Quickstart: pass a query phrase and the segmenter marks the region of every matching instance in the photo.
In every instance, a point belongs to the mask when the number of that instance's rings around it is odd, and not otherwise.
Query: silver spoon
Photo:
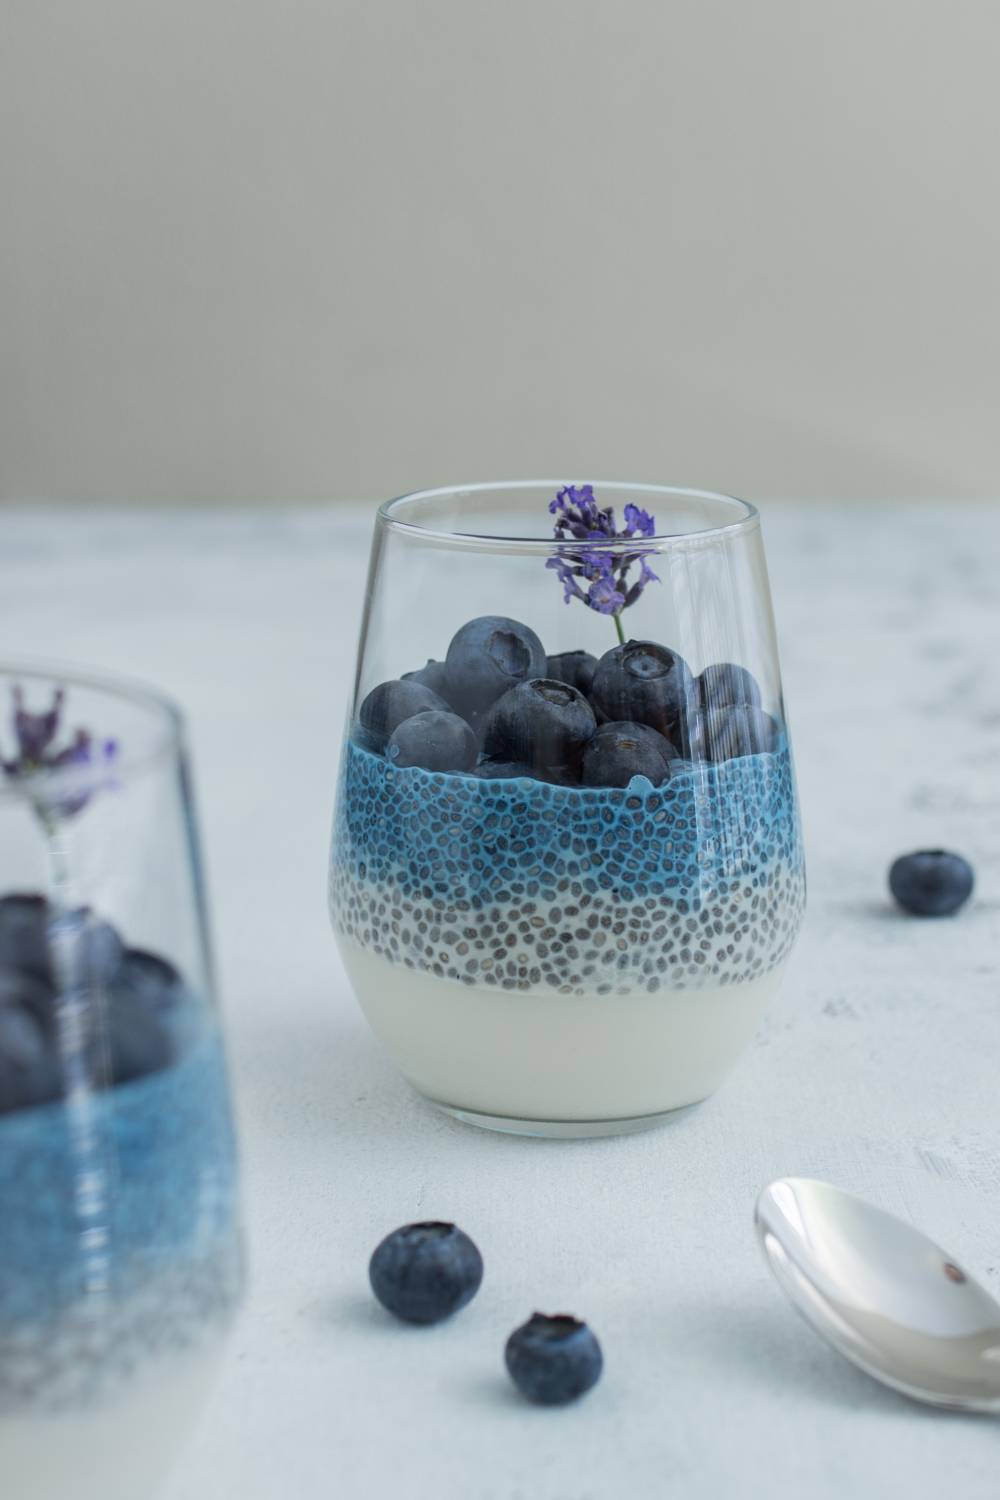
[[[935,1244],[914,1228],[858,1197],[821,1181],[788,1177],[771,1183],[759,1196],[754,1220],[764,1255],[779,1284],[809,1323],[841,1353],[877,1380],[917,1400],[944,1407],[970,1411],[1000,1411],[1000,1305]]]

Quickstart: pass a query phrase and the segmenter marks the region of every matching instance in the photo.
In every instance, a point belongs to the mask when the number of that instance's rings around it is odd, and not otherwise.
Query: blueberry
[[[889,884],[892,895],[903,908],[917,916],[940,916],[952,914],[970,897],[974,883],[974,873],[969,863],[960,856],[939,849],[916,852],[897,858],[889,871]]]
[[[495,705],[482,743],[487,757],[524,763],[534,766],[536,774],[559,776],[566,775],[573,781],[585,745],[594,736],[596,725],[592,709],[581,691],[563,682],[538,677],[512,688]]]
[[[79,914],[86,919],[79,936],[81,972],[86,982],[103,987],[110,983],[123,960],[124,946],[115,928],[108,922],[92,918],[84,911]]]
[[[644,776],[656,787],[669,777],[671,763],[678,754],[666,738],[644,723],[616,722],[602,725],[588,744],[583,755],[583,784],[592,787],[626,787],[634,775]]]
[[[107,1081],[114,1085],[123,1084],[165,1069],[173,1061],[173,1049],[169,1032],[160,1017],[150,1009],[139,993],[126,990],[115,984],[108,993],[102,1010],[103,1024],[98,1044],[100,1051],[95,1070],[99,1074],[104,1071],[103,1062],[107,1064]]]
[[[406,1225],[389,1234],[375,1249],[369,1265],[369,1278],[376,1297],[390,1312],[410,1323],[429,1325],[447,1318],[471,1301],[482,1282],[483,1264],[480,1252],[472,1240],[452,1223],[425,1222]]]
[[[729,705],[696,714],[690,723],[689,736],[690,753],[693,759],[721,761],[745,756],[771,752],[776,748],[780,733],[779,726],[773,718],[757,707]]]
[[[698,705],[704,710],[723,707],[727,705],[744,705],[761,707],[761,696],[759,686],[751,673],[744,668],[732,663],[719,663],[707,666],[696,680]]]
[[[415,766],[434,772],[465,772],[475,766],[479,751],[478,743],[473,729],[461,718],[449,711],[425,711],[400,723],[393,731],[386,752],[392,764],[401,768]]]
[[[360,737],[366,748],[383,754],[390,736],[400,723],[416,715],[431,711],[451,713],[450,704],[428,687],[416,682],[401,680],[394,680],[377,685],[364,700],[359,711]]]
[[[513,1332],[507,1342],[505,1353],[506,1366],[514,1383],[527,1398],[540,1404],[564,1404],[579,1397],[595,1385],[602,1371],[603,1358],[599,1343],[585,1322],[564,1314],[549,1316],[536,1312],[526,1323]]]
[[[468,774],[484,779],[514,779],[525,778],[538,779],[536,771],[532,766],[519,762],[486,759],[473,768]]]
[[[449,701],[463,717],[482,712],[504,693],[521,682],[545,676],[546,656],[541,641],[529,627],[507,617],[486,616],[472,620],[461,627],[449,645],[446,661]]]
[[[412,672],[403,674],[401,681],[415,682],[428,688],[447,702],[447,670],[446,663],[429,659],[425,667]]]
[[[185,988],[177,969],[164,958],[141,949],[127,949],[124,953],[111,981],[110,989],[113,996],[124,1001],[131,999],[138,1001],[153,1014],[162,1014],[172,1009],[178,1002]]]
[[[592,691],[587,694],[588,700],[595,716],[595,720],[598,727],[611,721],[601,707],[594,695]]]
[[[586,651],[576,650],[548,656],[545,675],[548,679],[562,681],[576,688],[586,696],[590,694],[598,659]]]
[[[0,967],[17,970],[34,976],[50,984],[54,983],[48,944],[47,930],[49,910],[45,897],[37,894],[11,894],[0,898]]]
[[[593,682],[593,696],[610,722],[637,722],[647,724],[672,740],[678,737],[688,705],[694,691],[692,675],[688,666],[678,654],[656,643],[631,641],[615,648],[600,658]]]
[[[48,1041],[54,1043],[56,1036],[55,986],[21,970],[0,968],[0,1011],[6,1006],[19,1006],[28,1011],[40,1026]]]
[[[9,984],[0,1000],[0,1114],[50,1102],[60,1097],[62,1089],[58,1055],[30,1006],[14,1002],[12,989]]]

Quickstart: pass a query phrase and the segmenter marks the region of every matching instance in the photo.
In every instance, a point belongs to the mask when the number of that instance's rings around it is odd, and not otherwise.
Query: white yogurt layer
[[[512,992],[462,984],[394,965],[341,936],[340,951],[357,998],[377,1038],[410,1081],[428,1098],[455,1108],[510,1119],[545,1121],[610,1121],[661,1113],[703,1100],[719,1086],[755,1034],[783,977],[784,962],[760,978],[719,988],[684,989],[622,995],[562,994],[542,986]]]

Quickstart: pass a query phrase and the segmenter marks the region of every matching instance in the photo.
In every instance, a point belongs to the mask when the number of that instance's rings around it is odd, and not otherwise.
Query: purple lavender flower
[[[561,550],[558,555],[547,560],[546,566],[555,570],[564,588],[565,603],[576,597],[591,608],[614,618],[620,642],[625,640],[620,618],[621,611],[637,601],[647,583],[661,581],[647,564],[651,549],[638,548],[627,553],[616,553],[592,547],[575,545]],[[617,531],[612,507],[599,508],[590,485],[563,487],[549,506],[550,514],[555,516],[554,534],[557,539],[576,543],[599,542],[636,536],[651,538],[655,536],[655,518],[632,503],[625,505],[623,529]],[[640,563],[639,577],[629,585],[628,575],[635,563]],[[580,586],[578,579],[590,586],[585,589]]]
[[[114,740],[107,740],[96,746],[88,730],[77,728],[68,744],[58,747],[65,693],[62,689],[55,690],[51,707],[40,714],[25,709],[23,689],[17,685],[12,688],[14,708],[12,723],[18,753],[9,760],[0,755],[0,765],[5,776],[24,790],[45,819],[68,818],[82,810],[97,791],[115,783],[108,773],[117,756],[118,746]]]
[[[588,591],[587,600],[591,608],[598,610],[603,614],[616,614],[625,606],[626,596],[617,590],[614,577],[610,571],[599,576],[591,585]]]

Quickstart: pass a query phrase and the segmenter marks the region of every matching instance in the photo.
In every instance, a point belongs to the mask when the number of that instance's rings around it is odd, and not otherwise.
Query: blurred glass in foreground
[[[203,892],[180,714],[154,692],[125,683],[9,665],[0,668],[0,1494],[8,1500],[141,1500],[156,1488],[195,1423],[212,1383],[241,1296],[243,1275],[235,1154],[222,1042],[213,996]]]

